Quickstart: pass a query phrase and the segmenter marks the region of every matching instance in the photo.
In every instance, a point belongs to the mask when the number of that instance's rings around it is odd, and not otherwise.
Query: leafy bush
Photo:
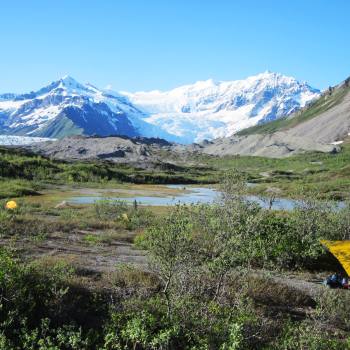
[[[151,224],[155,222],[155,217],[154,213],[150,210],[145,208],[140,208],[133,206],[135,207],[129,208],[129,223],[128,228],[132,229],[136,229],[143,228],[150,226]]]
[[[94,210],[96,218],[101,221],[108,220],[122,223],[126,229],[136,229],[146,227],[151,224],[154,220],[154,214],[149,210],[145,208],[139,208],[136,203],[132,206],[127,204],[125,201],[110,199],[109,198],[97,201],[94,204]]]
[[[83,237],[83,241],[90,245],[97,245],[103,241],[103,239],[98,235],[88,234]]]
[[[330,290],[326,289],[319,293],[316,298],[317,305],[316,312],[314,316],[316,321],[322,324],[327,323],[343,330],[348,331],[350,330],[350,296],[347,290]]]
[[[137,229],[139,234],[134,242],[148,250],[150,265],[146,272],[124,265],[108,275],[108,283],[103,284],[105,276],[95,273],[89,282],[96,285],[92,288],[83,287],[80,283],[86,276],[77,276],[68,264],[47,259],[34,263],[21,263],[7,249],[0,249],[0,349],[169,349],[249,349],[266,347],[272,349],[335,349],[346,346],[346,334],[350,326],[348,305],[350,301],[341,291],[322,294],[315,301],[309,296],[270,280],[258,273],[248,274],[254,266],[282,269],[313,268],[328,256],[317,240],[321,238],[336,239],[349,239],[349,206],[339,209],[316,200],[301,200],[295,211],[279,212],[263,209],[246,199],[245,178],[240,174],[227,174],[222,184],[223,196],[215,205],[176,206],[165,216],[157,218],[148,210],[117,201],[103,200],[81,212],[71,209],[51,210],[59,219],[54,221],[31,215],[41,209],[28,205],[20,205],[18,210],[11,212],[0,209],[0,234],[5,235],[40,236],[54,231],[69,232],[80,225],[110,230],[97,235],[88,234],[82,239],[89,244],[106,243],[114,235],[131,235],[124,229]],[[290,322],[281,330],[286,321],[278,308],[316,307],[316,310],[302,316],[306,321]]]
[[[300,323],[287,323],[281,336],[275,341],[273,343],[272,347],[268,348],[276,349],[293,350],[297,349],[320,350],[341,350],[347,347],[345,342],[338,339],[330,332],[326,332],[322,329],[314,325],[309,322],[305,321]]]
[[[120,219],[122,215],[123,214],[127,213],[128,209],[128,204],[124,201],[108,199],[107,197],[107,199],[99,200],[94,202],[94,208],[96,217],[100,220],[110,220],[115,221]]]
[[[33,195],[39,195],[38,191],[41,187],[36,183],[32,181],[24,180],[9,180],[5,181],[0,178],[0,199],[3,198],[13,198],[26,196]]]

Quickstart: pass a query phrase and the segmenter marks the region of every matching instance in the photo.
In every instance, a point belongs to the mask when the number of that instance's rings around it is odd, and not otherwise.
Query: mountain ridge
[[[319,90],[311,88],[307,83],[298,81],[293,78],[269,71],[241,80],[216,82],[211,79],[183,86],[167,91],[155,90],[148,92],[124,93],[136,107],[144,111],[147,116],[144,120],[163,129],[163,125],[175,135],[183,139],[188,143],[221,137],[230,136],[236,132],[247,127],[288,115],[306,104],[319,95]]]
[[[52,142],[40,142],[30,147],[33,151],[48,156],[63,159],[102,159],[122,163],[132,162],[144,167],[149,167],[151,163],[161,163],[170,159],[190,159],[192,155],[205,154],[213,156],[255,156],[275,158],[286,157],[301,153],[310,152],[337,153],[341,151],[343,141],[347,141],[350,134],[350,79],[346,79],[343,83],[322,93],[319,98],[298,112],[282,119],[249,129],[244,133],[234,135],[230,137],[218,138],[211,141],[204,141],[198,144],[183,145],[169,142],[159,139],[133,138],[123,137],[91,138],[81,137],[69,138]]]
[[[258,125],[244,130],[228,138],[219,138],[202,145],[202,152],[213,155],[249,155],[273,157],[280,157],[289,156],[298,153],[310,151],[314,151],[335,153],[340,151],[341,145],[350,135],[350,78],[347,79],[336,86],[324,91],[320,97],[301,110],[289,116],[262,125]]]
[[[78,134],[107,136],[116,135],[155,137],[163,138],[171,142],[189,143],[231,135],[245,127],[286,116],[304,106],[319,95],[319,91],[311,87],[306,83],[300,83],[296,79],[276,73],[266,72],[243,80],[215,82],[211,79],[182,86],[166,92],[154,91],[137,93],[117,92],[98,88],[89,83],[81,84],[69,75],[51,83],[38,90],[23,94],[0,94],[0,134],[48,137],[61,137]]]

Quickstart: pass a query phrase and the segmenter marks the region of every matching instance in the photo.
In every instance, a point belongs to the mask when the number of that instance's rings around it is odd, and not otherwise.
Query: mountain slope
[[[212,80],[198,82],[192,85],[183,86],[167,92],[156,91],[131,93],[124,93],[136,107],[144,111],[146,116],[143,120],[157,127],[159,132],[156,136],[162,137],[164,131],[172,135],[172,141],[179,141],[185,143],[197,142],[207,139],[230,136],[240,130],[245,128],[289,115],[319,96],[319,91],[290,77],[275,73],[266,72],[243,80],[220,82],[216,83]]]
[[[253,134],[245,136],[240,136],[234,135],[230,137],[217,139],[211,142],[206,143],[200,151],[204,153],[216,156],[230,156],[234,155],[259,156],[273,158],[279,158],[286,157],[301,153],[315,151],[325,153],[336,153],[340,151],[340,146],[318,142],[310,138],[301,137],[289,135],[283,132],[277,132],[270,134]]]
[[[137,129],[133,124],[131,119],[142,113],[132,106],[124,97],[117,94],[100,90],[89,84],[83,85],[77,82],[72,78],[68,76],[52,83],[36,92],[20,95],[8,94],[0,95],[0,134],[25,135],[47,137],[60,137],[77,134],[91,135],[96,134],[103,136],[114,134],[133,136],[140,135]]]
[[[335,87],[323,93],[320,97],[305,108],[287,117],[263,125],[259,125],[243,130],[237,134],[229,138],[223,139],[217,139],[212,142],[203,145],[203,152],[215,155],[256,155],[272,157],[281,157],[307,151],[336,152],[340,150],[339,144],[350,135],[350,79],[347,80]]]
[[[350,111],[350,90],[349,81],[348,79],[330,90],[325,91],[320,97],[301,110],[287,117],[261,125],[257,125],[238,132],[239,136],[257,134],[270,134],[274,132],[291,130],[294,135],[300,136],[307,135],[307,131],[314,134],[313,137],[320,141],[327,142],[333,142],[347,135],[349,129]],[[330,136],[326,138],[322,137],[323,131],[326,131]],[[325,130],[325,123],[327,129]]]

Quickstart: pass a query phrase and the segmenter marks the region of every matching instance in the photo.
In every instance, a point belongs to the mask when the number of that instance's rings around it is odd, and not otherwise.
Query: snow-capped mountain
[[[90,84],[82,84],[67,76],[37,91],[24,94],[0,94],[0,134],[51,137],[60,138],[64,136],[77,134],[106,136],[116,134],[130,136],[160,137],[170,141],[185,143],[197,142],[206,139],[229,136],[242,129],[253,125],[288,115],[306,104],[319,95],[319,91],[306,84],[280,74],[267,72],[238,81],[215,82],[211,80],[198,82],[192,85],[183,86],[167,92],[156,91],[131,93],[125,92],[118,93],[97,88]]]
[[[140,117],[142,113],[130,104],[127,98],[115,93],[98,89],[90,84],[80,84],[68,75],[36,92],[21,95],[9,94],[0,95],[0,133],[5,134],[50,137],[61,137],[76,134],[90,135],[94,134],[103,136],[114,134],[133,136],[139,136],[138,131],[131,121],[136,116]]]
[[[123,93],[134,105],[145,113],[144,121],[157,127],[158,133],[152,136],[164,137],[163,132],[171,133],[171,140],[186,143],[196,142],[208,139],[230,136],[240,130],[255,125],[286,116],[303,107],[311,100],[319,96],[320,91],[311,87],[306,82],[300,83],[294,78],[275,73],[267,72],[242,80],[216,82],[212,80],[200,81],[194,84],[184,86],[165,92],[159,91],[128,93]]]

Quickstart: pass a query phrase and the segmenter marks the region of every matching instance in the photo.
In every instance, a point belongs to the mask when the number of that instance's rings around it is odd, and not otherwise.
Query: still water
[[[84,195],[72,197],[67,200],[68,202],[76,204],[91,204],[102,199],[115,200],[119,200],[131,203],[136,200],[138,204],[142,205],[159,206],[169,206],[179,204],[211,204],[220,199],[220,193],[217,189],[205,187],[196,187],[181,185],[167,185],[166,188],[181,189],[185,189],[185,192],[174,195],[153,196],[141,195],[126,197],[121,196],[115,197],[105,197],[97,195],[95,196],[88,196]],[[277,198],[273,204],[272,209],[279,210],[291,210],[299,203],[295,200],[281,198]],[[247,200],[257,203],[265,209],[269,206],[268,202],[256,196],[246,196]]]

